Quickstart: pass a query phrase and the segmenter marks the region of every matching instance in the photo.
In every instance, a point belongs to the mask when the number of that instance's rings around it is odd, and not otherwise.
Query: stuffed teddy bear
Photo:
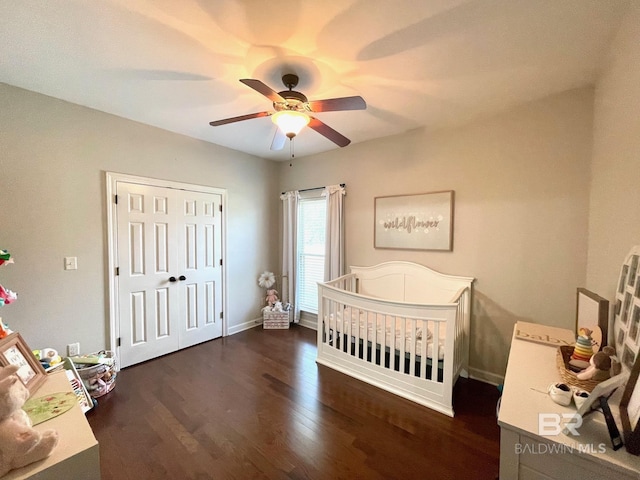
[[[51,453],[58,443],[58,432],[51,429],[41,433],[32,428],[32,423],[25,411],[21,408],[29,397],[29,392],[16,375],[19,367],[12,365],[0,369],[0,478],[11,470],[29,464],[45,458]]]
[[[279,300],[277,294],[279,293],[274,289],[268,289],[267,292],[266,301],[269,306],[272,307],[274,303],[278,301]]]
[[[589,362],[590,366],[575,376],[580,380],[589,380],[600,381],[608,379],[611,375],[610,371],[612,366],[612,361],[610,356],[606,353],[602,352],[598,352],[591,357]]]
[[[615,348],[611,346],[606,346],[601,350],[610,357],[611,361],[610,376],[612,377],[617,375],[621,373],[622,366],[616,354]]]

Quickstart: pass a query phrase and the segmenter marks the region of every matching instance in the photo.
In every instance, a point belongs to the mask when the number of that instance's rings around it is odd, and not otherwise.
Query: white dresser
[[[72,409],[56,417],[35,426],[36,430],[43,431],[51,429],[57,430],[59,434],[59,443],[48,458],[9,472],[2,480],[26,479],[31,478],[41,480],[47,479],[54,480],[67,479],[100,480],[100,472],[99,450],[98,443],[85,416],[77,404]],[[46,381],[35,393],[34,397],[60,392],[73,391],[64,371],[60,371],[48,375]]]
[[[640,479],[640,457],[628,454],[624,446],[617,451],[613,450],[603,415],[597,411],[588,415],[579,429],[580,436],[560,434],[553,436],[539,436],[539,414],[566,414],[575,413],[575,406],[563,407],[553,402],[546,392],[548,385],[562,381],[556,366],[556,347],[541,344],[515,338],[516,324],[512,341],[498,420],[501,430],[500,461],[500,480],[522,479],[527,480],[537,479],[542,480],[556,479],[567,480],[615,480]],[[611,408],[622,434],[617,405],[622,392],[621,387],[610,400]],[[571,331],[563,330],[568,336],[572,337]]]

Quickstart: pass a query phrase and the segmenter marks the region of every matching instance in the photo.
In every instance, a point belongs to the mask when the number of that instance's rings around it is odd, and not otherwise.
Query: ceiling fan
[[[321,100],[309,101],[305,95],[292,89],[297,86],[299,79],[296,74],[285,74],[282,78],[283,84],[289,89],[277,93],[261,81],[256,79],[240,79],[242,83],[257,91],[271,100],[275,111],[267,111],[244,115],[210,122],[210,126],[219,126],[260,117],[271,116],[272,120],[278,127],[271,145],[271,150],[281,150],[284,146],[286,138],[293,139],[306,125],[341,147],[348,146],[350,140],[309,113],[313,113],[333,111],[362,110],[366,109],[366,103],[362,97],[358,96],[345,97]]]

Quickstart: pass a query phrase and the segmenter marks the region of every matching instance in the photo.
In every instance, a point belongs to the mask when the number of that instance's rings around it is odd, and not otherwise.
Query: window
[[[298,298],[300,310],[317,314],[318,306],[317,282],[324,282],[325,243],[326,227],[326,197],[321,196],[317,191],[311,196],[300,198],[298,210]]]

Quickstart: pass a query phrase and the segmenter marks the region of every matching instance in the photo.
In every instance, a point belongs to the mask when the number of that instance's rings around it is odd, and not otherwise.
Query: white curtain
[[[296,190],[283,193],[280,197],[283,203],[282,262],[282,297],[284,303],[288,302],[292,304],[294,311],[293,322],[299,322],[300,316],[299,303],[297,297],[297,223],[299,191]]]
[[[322,195],[327,197],[327,221],[325,244],[325,265],[324,280],[327,281],[334,279],[344,274],[344,226],[343,203],[343,197],[346,193],[345,187],[339,185],[333,185],[325,187]]]

